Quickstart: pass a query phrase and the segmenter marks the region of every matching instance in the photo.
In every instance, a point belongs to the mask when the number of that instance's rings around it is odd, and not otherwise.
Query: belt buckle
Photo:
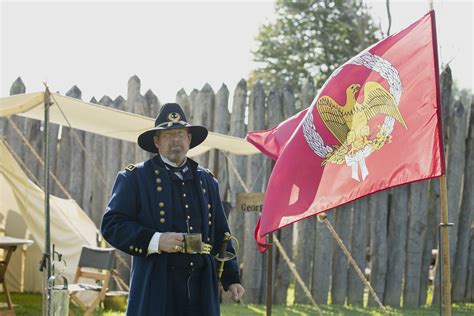
[[[189,234],[184,234],[184,252],[190,254],[200,254],[202,251],[202,237],[201,233],[187,233]]]

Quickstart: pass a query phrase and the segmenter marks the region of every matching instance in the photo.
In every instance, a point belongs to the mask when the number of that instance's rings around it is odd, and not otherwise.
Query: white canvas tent
[[[18,249],[13,255],[7,271],[6,277],[10,291],[41,291],[42,281],[42,275],[39,271],[39,261],[44,250],[44,192],[29,179],[14,159],[2,141],[0,145],[0,202],[0,221],[4,229],[5,235],[20,238],[32,239],[35,243],[31,246]],[[51,228],[52,243],[56,245],[57,250],[62,253],[67,263],[67,267],[64,274],[69,280],[73,278],[78,261],[82,245],[96,246],[97,234],[97,229],[92,221],[73,200],[62,199],[54,196],[50,196]]]
[[[95,104],[89,103],[69,97],[51,93],[51,100],[53,103],[49,110],[50,122],[55,124],[62,125],[104,136],[132,142],[136,142],[138,135],[146,129],[153,127],[154,123],[154,119],[123,111]],[[21,116],[34,119],[43,120],[44,102],[44,92],[22,94],[8,97],[0,99],[0,116],[7,116],[15,114]],[[254,146],[242,139],[235,137],[210,132],[206,140],[200,145],[192,149],[189,153],[190,157],[201,154],[212,149],[216,149],[238,155],[250,155],[260,153]]]
[[[39,271],[39,262],[45,245],[44,192],[31,181],[27,177],[5,147],[4,143],[0,141],[0,224],[4,227],[5,235],[21,238],[33,239],[35,244],[27,248],[17,250],[12,259],[6,276],[11,291],[41,291],[42,275]],[[134,142],[141,132],[153,126],[154,119],[52,93],[51,98],[52,104],[49,109],[49,122],[109,137]],[[51,232],[52,242],[63,255],[68,264],[65,274],[68,279],[72,280],[82,245],[96,245],[96,227],[74,200],[67,200],[50,196]],[[0,99],[0,117],[14,115],[40,120],[44,119],[44,92],[38,92],[12,96]],[[259,153],[257,149],[242,139],[210,132],[208,138],[200,145],[190,151],[189,155],[194,156],[212,149],[218,149],[232,154],[247,155]]]

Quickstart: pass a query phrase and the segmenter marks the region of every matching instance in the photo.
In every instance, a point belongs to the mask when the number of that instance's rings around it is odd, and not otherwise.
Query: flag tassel
[[[327,215],[324,213],[320,213],[317,217],[319,221],[324,223],[327,227],[338,244],[359,276],[362,281],[369,290],[369,291],[376,302],[382,310],[385,315],[389,315],[387,310],[380,300],[379,298],[359,267],[344,244],[342,240],[337,233],[327,218]]]

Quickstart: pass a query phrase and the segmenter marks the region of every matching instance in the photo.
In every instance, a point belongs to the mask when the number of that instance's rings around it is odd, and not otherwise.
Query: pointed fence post
[[[315,227],[316,234],[313,264],[313,275],[311,289],[311,293],[317,304],[328,304],[328,295],[330,286],[331,268],[331,261],[333,250],[333,238],[323,223],[317,221]],[[335,213],[330,211],[327,214],[327,218],[330,222],[334,222]]]
[[[89,176],[84,176],[83,185],[83,197],[81,205],[83,209],[86,213],[91,219],[93,218],[92,209],[93,181],[94,182],[92,175],[94,174],[94,134],[89,132],[85,132],[84,137],[84,145],[86,154],[84,158],[84,174]],[[92,103],[97,104],[97,100],[93,96],[89,102]]]
[[[245,245],[244,242],[244,236],[247,232],[243,226],[244,223],[243,214],[235,209],[236,203],[236,197],[237,193],[246,192],[240,180],[245,181],[246,177],[246,158],[241,156],[233,155],[228,155],[229,159],[235,168],[229,168],[230,197],[232,208],[229,218],[229,225],[233,234],[237,237],[240,243],[239,251],[238,255],[240,259],[243,257]],[[246,81],[242,79],[237,85],[234,91],[232,110],[230,118],[230,135],[243,138],[246,134],[247,130],[244,120],[245,111],[247,106],[247,86]],[[239,175],[235,174],[238,170]]]
[[[65,183],[71,196],[78,202],[78,204],[82,202],[83,198],[84,167],[85,153],[82,147],[84,143],[85,132],[76,129],[70,132],[71,143],[70,150],[69,175],[68,179]],[[65,95],[81,100],[82,98],[82,92],[77,86],[73,86]]]
[[[341,248],[334,242],[333,247],[332,271],[331,286],[331,299],[333,304],[344,305],[348,288],[348,272],[349,264],[348,259]],[[338,232],[339,236],[350,252],[351,218],[353,206],[351,203],[338,207],[335,211],[336,217],[336,231]]]
[[[148,89],[144,96],[147,106],[147,112],[149,116],[150,117],[154,119],[156,118],[160,110],[161,106],[161,104],[158,98],[155,94],[151,89]]]
[[[401,302],[403,277],[405,272],[406,246],[407,242],[408,210],[409,185],[404,185],[390,190],[390,210],[388,222],[388,237],[387,241],[388,249],[388,257],[387,276],[384,296],[383,299],[384,304],[396,307],[399,307]]]
[[[273,265],[275,270],[274,277],[274,287],[273,285],[274,293],[274,304],[287,304],[287,292],[292,276],[286,264],[281,257],[281,255],[278,251],[274,251],[274,260]],[[277,87],[271,87],[268,97],[267,116],[268,114],[268,126],[272,127],[278,124],[284,120],[283,113],[283,106],[284,108],[282,93]],[[288,255],[291,259],[293,250],[292,243],[292,235],[293,225],[281,229],[274,233],[275,235],[280,241],[284,249],[288,252]],[[274,162],[267,160],[270,165]],[[287,104],[294,108],[294,105]]]
[[[246,304],[261,304],[263,301],[263,296],[262,289],[264,288],[263,279],[263,255],[259,253],[257,246],[252,233],[249,232],[256,226],[260,213],[258,212],[246,212],[240,215],[244,217],[244,226],[248,231],[244,236],[244,242],[245,246],[243,260],[244,265],[242,282],[247,294]],[[253,87],[250,95],[248,119],[248,130],[251,131],[265,129],[265,95],[262,84],[258,81]],[[246,183],[251,192],[262,192],[264,159],[262,154],[254,155],[248,157],[247,166],[247,178]]]
[[[133,113],[147,117],[151,117],[151,110],[144,96],[140,94],[141,88],[141,81],[136,75],[129,79],[128,85],[127,102],[129,108],[131,108]],[[134,162],[140,162],[149,159],[150,153],[145,151],[136,144],[135,149]]]
[[[367,220],[369,212],[369,197],[364,197],[353,202],[352,219],[351,244],[351,249],[352,255],[358,267],[363,271],[365,271],[366,265],[366,254],[368,235],[368,224]],[[349,269],[347,302],[351,305],[359,305],[363,306],[364,290],[364,284],[357,272],[351,267]]]
[[[440,221],[440,210],[439,187],[439,178],[427,180],[428,200],[427,227],[423,252],[420,289],[419,296],[419,305],[428,305],[432,302],[427,301],[428,290],[431,283],[430,280],[431,275],[430,272],[431,263],[433,258],[433,249],[437,249],[438,228]]]
[[[315,230],[317,218],[314,216],[298,222],[294,226],[294,232],[296,240],[296,243],[293,256],[296,268],[307,283],[307,287],[311,290],[312,266],[314,254],[315,240],[316,234]],[[315,96],[315,89],[312,80],[307,80],[303,86],[300,98],[301,98],[302,108],[307,108]],[[304,292],[301,286],[296,282],[295,289],[295,303],[302,304],[311,304],[310,300]],[[294,114],[286,110],[286,116],[288,117]]]
[[[124,107],[122,109],[128,112],[134,112],[133,101],[139,93],[140,89],[140,81],[137,76],[133,76],[128,80],[127,89],[127,98],[123,101],[125,101]],[[124,169],[128,164],[134,164],[138,162],[135,157],[136,145],[130,142],[122,141],[120,158],[121,164],[120,169]],[[116,99],[114,103],[117,103],[117,101],[122,101]]]
[[[468,119],[468,124],[466,128],[468,135],[466,142],[465,156],[466,158],[464,172],[463,190],[460,213],[459,214],[458,236],[456,253],[453,264],[454,268],[453,275],[452,302],[465,302],[465,298],[468,264],[470,232],[474,215],[474,198],[472,190],[474,187],[474,113],[472,113],[474,103],[472,99],[463,101],[466,115]]]
[[[25,154],[25,147],[21,138],[15,130],[11,125],[11,124],[7,122],[5,128],[5,135],[7,140],[10,145],[15,151],[15,152],[22,160]],[[12,84],[10,91],[10,95],[24,94],[26,90],[24,83],[19,76]],[[26,118],[16,116],[12,116],[10,119],[18,128],[23,134],[25,129]]]
[[[57,155],[55,169],[52,170],[53,174],[58,178],[60,184],[62,185],[69,191],[68,187],[71,176],[71,170],[72,148],[75,147],[79,149],[81,147],[72,145],[75,143],[73,134],[74,132],[67,124],[59,126],[60,130],[58,137],[57,150]],[[80,97],[82,93],[77,86],[73,86],[65,95],[73,98]],[[64,193],[54,181],[52,184],[52,194],[61,197],[65,197]],[[70,118],[66,117],[66,120],[70,121]],[[61,103],[57,105],[61,108]]]
[[[376,293],[379,298],[383,298],[384,296],[386,278],[388,254],[387,249],[387,230],[388,208],[388,191],[386,190],[370,196],[370,214],[371,226],[370,257],[371,274],[370,275],[370,282]],[[370,295],[368,306],[378,306],[377,302]]]
[[[199,90],[197,89],[193,89],[190,94],[189,97],[189,114],[188,121],[193,122],[194,122],[194,105],[196,100],[197,94],[198,96]]]
[[[182,88],[177,92],[175,100],[176,102],[177,103],[181,105],[188,120],[192,122],[191,117],[192,119],[191,113],[192,115],[191,108],[191,102],[189,97],[186,93],[186,91]]]
[[[230,115],[228,107],[229,97],[229,91],[226,85],[222,84],[215,97],[215,109],[213,127],[214,131],[225,135],[229,135],[230,121]],[[227,193],[229,189],[229,171],[224,153],[218,150],[214,151],[213,167],[213,171],[219,181],[219,188],[221,200],[226,201],[228,200]]]
[[[212,131],[213,125],[213,121],[215,102],[215,94],[211,86],[207,82],[201,90],[197,95],[195,101],[193,105],[193,119],[192,123],[195,125],[200,125],[205,126],[208,130]],[[209,158],[210,152],[198,156],[194,158],[197,162],[205,167],[209,167]]]
[[[416,307],[420,305],[419,298],[421,279],[421,269],[424,245],[425,237],[427,230],[428,196],[428,183],[424,182],[415,182],[410,185],[409,212],[408,231],[406,250],[406,259],[405,278],[403,302],[403,307]]]

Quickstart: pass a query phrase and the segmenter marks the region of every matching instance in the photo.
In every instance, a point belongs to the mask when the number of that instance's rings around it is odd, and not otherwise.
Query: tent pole
[[[447,192],[447,181],[445,175],[440,178],[441,212],[441,219],[440,228],[441,232],[440,237],[441,239],[440,246],[441,244],[440,251],[443,273],[443,282],[439,285],[442,290],[443,300],[439,303],[444,305],[444,316],[451,316],[451,288],[450,265],[449,233],[449,227],[454,225],[452,223],[448,223],[448,215]]]
[[[48,285],[48,281],[52,274],[51,267],[51,247],[50,224],[50,203],[49,180],[49,107],[51,104],[49,88],[45,85],[46,87],[44,95],[44,142],[43,140],[44,146],[44,188],[45,196],[44,200],[45,220],[45,241],[42,267],[47,269],[43,274],[45,277],[44,283],[46,287],[43,292],[47,293],[46,300],[43,294],[43,314],[51,315],[50,303],[51,295],[51,290]]]

